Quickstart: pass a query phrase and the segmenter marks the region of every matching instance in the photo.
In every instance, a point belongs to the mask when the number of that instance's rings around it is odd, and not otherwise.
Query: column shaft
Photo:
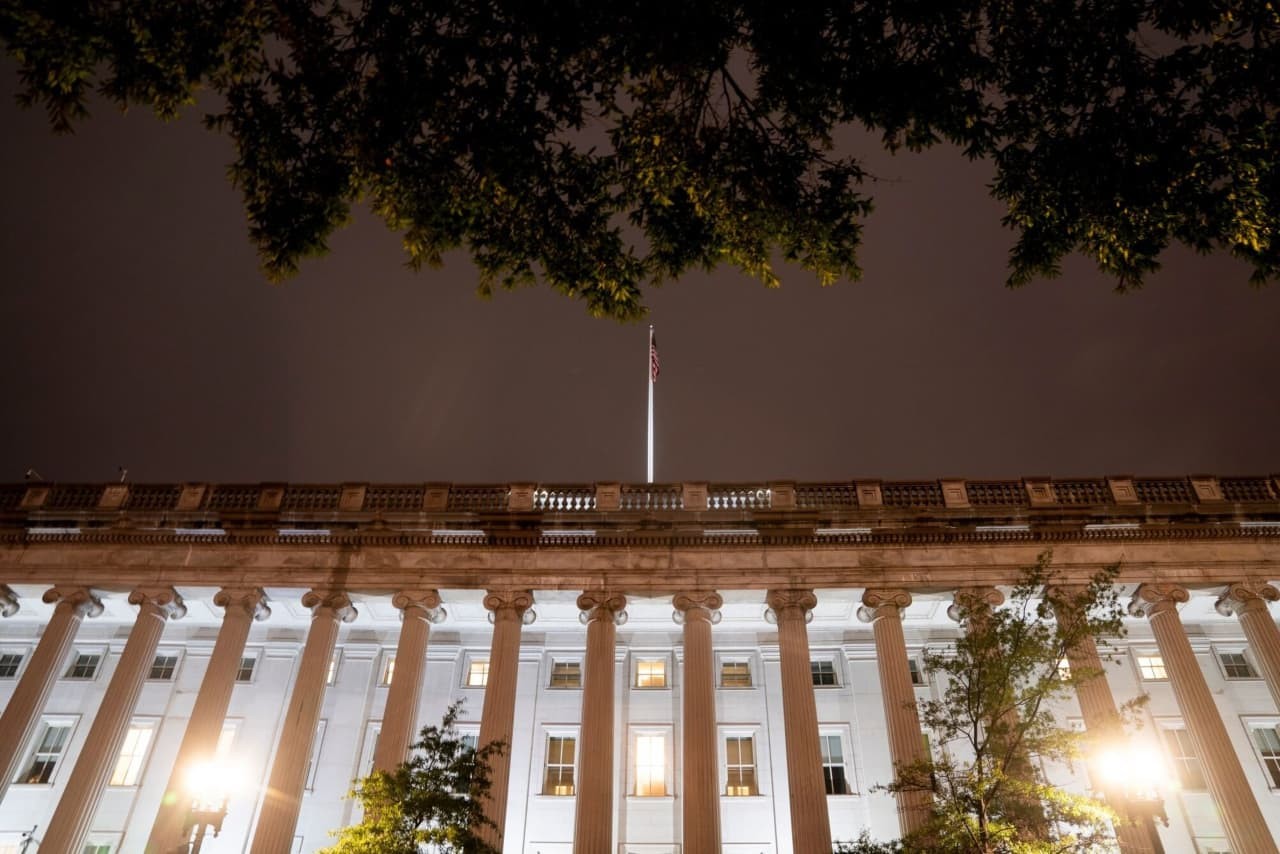
[[[375,749],[373,768],[390,773],[405,761],[417,733],[418,712],[424,675],[430,627],[433,616],[443,614],[439,609],[440,599],[435,590],[416,592],[402,592],[393,597],[393,603],[401,610],[402,624],[397,646],[393,676],[388,689],[381,730]]]
[[[502,745],[501,751],[491,755],[489,761],[491,786],[483,813],[492,824],[479,828],[478,834],[486,843],[499,850],[503,848],[510,780],[511,748],[513,738],[521,632],[527,614],[531,618],[532,595],[527,591],[490,591],[483,602],[491,612],[494,626],[478,743],[481,748],[497,743]]]
[[[313,744],[326,685],[327,672],[334,650],[341,622],[350,622],[357,614],[345,592],[311,591],[302,598],[303,605],[311,608],[313,615],[293,688],[251,849],[251,854],[281,854],[291,849],[304,787],[307,763]]]
[[[877,666],[885,712],[891,759],[895,767],[895,778],[899,767],[912,765],[924,759],[923,735],[919,719],[902,624],[902,612],[911,602],[910,594],[905,591],[867,590],[863,597],[864,606],[858,617],[872,624],[877,656]],[[898,791],[896,796],[900,826],[904,835],[922,830],[931,815],[932,792],[922,789]]]
[[[140,606],[136,621],[88,733],[66,787],[50,821],[40,848],[48,854],[71,854],[80,850],[94,817],[126,734],[144,681],[153,663],[157,647],[167,620],[186,614],[181,598],[171,589],[135,590],[129,597],[130,603]]]
[[[573,848],[574,854],[612,854],[614,774],[614,680],[617,618],[625,606],[625,598],[620,595],[585,593],[578,600],[579,607],[588,613],[582,716],[579,746],[579,772]]]
[[[57,602],[52,616],[0,718],[0,799],[2,801],[9,786],[20,770],[18,766],[24,757],[24,752],[33,735],[52,688],[64,670],[78,628],[84,616],[95,616],[103,611],[101,603],[87,588],[53,588],[45,593],[44,602]]]
[[[816,604],[816,598],[810,590],[776,590],[769,592],[767,601],[776,617],[778,632],[783,693],[783,710],[793,846],[795,854],[805,854],[831,851],[832,843],[824,779],[806,625],[807,614]]]
[[[1170,683],[1188,731],[1202,764],[1209,789],[1220,812],[1232,850],[1254,854],[1275,854],[1277,848],[1251,789],[1178,615],[1176,603],[1188,601],[1189,591],[1172,585],[1144,585],[1137,591],[1132,609],[1146,614],[1169,677]]]
[[[1268,603],[1280,599],[1280,590],[1269,584],[1232,584],[1217,602],[1218,611],[1225,614],[1233,613],[1237,615],[1255,659],[1276,706],[1280,710],[1280,630],[1269,612]]]
[[[225,609],[224,617],[165,790],[146,849],[149,854],[169,854],[184,845],[187,814],[193,797],[188,788],[187,774],[193,766],[213,759],[233,690],[252,622],[269,614],[262,589],[223,590],[214,596],[214,602]]]
[[[711,626],[723,599],[713,592],[676,595],[674,602],[678,614],[683,614],[683,637],[684,677],[682,687],[683,798],[682,813],[684,854],[721,854],[719,777],[712,636]]]

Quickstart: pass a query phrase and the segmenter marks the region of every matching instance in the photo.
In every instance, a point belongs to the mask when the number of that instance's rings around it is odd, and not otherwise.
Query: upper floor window
[[[131,723],[123,741],[108,785],[115,786],[136,786],[140,778],[145,760],[156,728],[156,720],[145,720]]]
[[[1162,728],[1163,739],[1171,762],[1178,776],[1182,789],[1193,790],[1203,790],[1207,788],[1202,765],[1188,731],[1183,726]]]
[[[665,796],[667,792],[666,783],[666,742],[665,735],[660,733],[650,733],[636,735],[635,762],[635,795],[643,797]]]
[[[637,663],[636,687],[643,688],[667,688],[666,659],[639,659]]]
[[[848,783],[841,736],[837,733],[821,733],[819,739],[823,768],[824,783],[827,795],[842,795],[851,793]]]
[[[341,650],[335,650],[330,660],[326,674],[326,685],[333,685],[335,684],[341,658]]]
[[[571,796],[575,793],[574,780],[574,768],[576,748],[576,737],[571,735],[548,735],[543,789],[542,794],[557,796]]]
[[[555,660],[552,664],[550,676],[549,687],[554,688],[567,688],[574,689],[582,687],[582,667],[580,661],[565,661]]]
[[[486,659],[473,659],[469,662],[466,674],[465,687],[486,687],[489,673],[489,661]]]
[[[818,661],[811,661],[811,668],[812,682],[814,686],[833,686],[837,685],[835,666],[834,662],[829,660],[822,660]]]
[[[166,681],[172,680],[178,663],[178,656],[174,654],[160,654],[155,656],[147,678],[151,680]]]
[[[67,679],[83,679],[90,680],[96,677],[103,656],[98,653],[77,653],[74,658],[66,674]]]
[[[1261,725],[1250,726],[1250,734],[1255,748],[1266,772],[1269,787],[1273,789],[1280,789],[1280,734],[1275,723]]]
[[[68,720],[46,720],[41,722],[41,727],[35,745],[24,769],[14,782],[26,784],[44,784],[50,782],[69,740],[73,724]]]
[[[747,688],[752,687],[751,672],[749,662],[745,660],[722,660],[720,671],[720,686],[726,688]]]
[[[750,735],[732,735],[726,737],[725,743],[726,753],[726,796],[752,796],[758,794],[754,754],[754,737]]]
[[[17,674],[24,656],[20,653],[6,652],[0,652],[0,678],[14,678]]]
[[[387,653],[383,657],[383,663],[379,679],[379,685],[384,686],[390,686],[394,677],[396,658],[394,654]]]
[[[1251,663],[1242,651],[1233,651],[1229,652],[1220,652],[1218,656],[1226,679],[1253,679],[1258,678],[1258,674]]]
[[[922,686],[927,685],[918,659],[914,657],[908,658],[908,664],[911,684],[914,686]]]
[[[1138,669],[1142,679],[1147,681],[1154,680],[1167,680],[1167,672],[1162,657],[1158,655],[1146,654],[1140,654],[1135,656]]]
[[[257,655],[247,655],[242,657],[240,663],[236,676],[235,681],[242,683],[252,682],[258,660]]]

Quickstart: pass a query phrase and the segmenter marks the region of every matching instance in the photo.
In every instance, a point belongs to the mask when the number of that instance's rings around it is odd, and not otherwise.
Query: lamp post
[[[1122,817],[1144,828],[1150,851],[1154,854],[1164,854],[1164,849],[1156,826],[1157,819],[1167,828],[1169,822],[1161,789],[1176,781],[1159,750],[1150,745],[1131,741],[1126,741],[1103,749],[1096,754],[1093,763],[1101,790]]]
[[[239,778],[238,769],[219,759],[193,764],[188,771],[186,788],[191,800],[184,828],[184,835],[189,841],[179,850],[187,854],[200,854],[207,834],[211,831],[214,838],[218,837],[227,814],[229,800]]]

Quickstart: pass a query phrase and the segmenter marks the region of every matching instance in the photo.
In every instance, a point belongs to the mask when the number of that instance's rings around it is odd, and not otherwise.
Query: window
[[[1071,679],[1071,669],[1069,661],[1065,658],[1064,658],[1059,661],[1056,669],[1058,679],[1065,682]]]
[[[156,721],[135,721],[130,724],[116,761],[109,785],[116,786],[137,786],[156,727]]]
[[[229,755],[235,740],[240,724],[240,720],[236,719],[228,719],[223,722],[215,748],[215,756],[221,759]]]
[[[84,846],[82,854],[111,854],[112,848],[111,843],[98,843],[90,842]]]
[[[236,676],[236,682],[243,683],[252,682],[258,660],[256,655],[242,656]]]
[[[326,675],[326,685],[334,685],[335,683],[341,657],[341,650],[336,650],[333,654],[329,663]]]
[[[758,794],[756,779],[754,756],[754,736],[727,736],[726,741],[726,796],[752,796]]]
[[[837,685],[834,661],[811,661],[811,666],[812,682],[814,686],[833,686]]]
[[[459,728],[458,736],[464,746],[473,751],[478,749],[478,740],[479,734],[478,729],[467,729]]]
[[[727,660],[721,662],[720,681],[721,687],[728,688],[751,688],[752,684],[749,662],[745,660]]]
[[[25,770],[14,782],[26,784],[45,784],[51,781],[58,762],[68,742],[72,729],[72,721],[43,721],[34,749]]]
[[[850,794],[843,755],[842,742],[839,733],[822,733],[819,737],[826,791],[827,795],[839,795]]]
[[[90,680],[95,679],[103,656],[98,653],[76,653],[71,665],[66,674],[66,678]]]
[[[487,659],[474,659],[469,662],[464,685],[467,687],[486,687],[489,670],[489,663]]]
[[[308,791],[313,791],[320,752],[326,727],[326,721],[322,718],[318,723],[308,760],[305,775],[306,783],[304,788]]]
[[[390,686],[394,676],[395,664],[396,660],[394,654],[384,654],[383,660],[383,664],[379,680],[380,686]]]
[[[549,688],[581,688],[582,682],[581,661],[553,661],[551,670]]]
[[[1178,776],[1182,789],[1193,790],[1203,790],[1207,788],[1201,764],[1188,731],[1182,727],[1165,727],[1162,732],[1168,754]]]
[[[367,725],[357,777],[362,778],[367,776],[372,772],[373,764],[381,731],[382,721],[370,721]]]
[[[1242,651],[1234,651],[1232,652],[1221,652],[1218,656],[1226,679],[1258,679],[1258,673]]]
[[[0,678],[14,678],[17,674],[23,658],[21,653],[4,652],[6,653],[0,653]]]
[[[663,688],[667,687],[665,659],[642,659],[637,661],[636,688]]]
[[[1250,727],[1250,733],[1251,737],[1266,772],[1270,789],[1280,789],[1280,735],[1275,724]]]
[[[909,673],[912,686],[925,686],[926,682],[918,660],[914,657],[908,659]]]
[[[1167,674],[1163,660],[1159,655],[1136,655],[1136,661],[1142,680],[1167,680]]]
[[[567,735],[548,735],[543,794],[555,796],[572,796],[574,792],[574,769],[576,746],[576,737]]]
[[[641,734],[636,736],[635,769],[635,795],[642,797],[658,797],[666,795],[666,763],[665,736],[661,734]]]
[[[159,654],[154,659],[148,677],[149,680],[167,681],[172,680],[178,663],[178,656],[175,654]]]

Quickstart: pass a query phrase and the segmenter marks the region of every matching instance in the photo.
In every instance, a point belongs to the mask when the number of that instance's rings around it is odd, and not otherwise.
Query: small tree
[[[924,667],[943,676],[943,696],[919,703],[922,724],[934,737],[938,755],[899,769],[896,781],[883,789],[892,792],[928,790],[934,794],[934,814],[922,830],[898,843],[880,845],[865,839],[841,850],[865,854],[903,850],[979,854],[1039,854],[1043,852],[1088,852],[1116,850],[1109,824],[1120,819],[1102,800],[1068,792],[1048,784],[1040,760],[1069,762],[1081,758],[1087,735],[1060,726],[1051,705],[1072,693],[1076,685],[1103,675],[1098,669],[1064,669],[1068,651],[1085,641],[1123,635],[1122,610],[1114,584],[1117,567],[1102,570],[1083,585],[1059,586],[1046,554],[1024,572],[1004,607],[958,601],[959,616],[966,629],[951,652],[925,652]],[[1145,702],[1144,696],[1121,706],[1123,717]]]
[[[490,761],[506,748],[499,742],[472,749],[457,732],[456,723],[462,704],[457,701],[448,708],[440,726],[424,726],[408,760],[391,773],[378,770],[357,782],[350,795],[360,801],[364,812],[363,821],[335,832],[337,843],[320,854],[419,854],[424,845],[439,854],[500,854],[478,836],[479,829],[494,825],[483,813],[483,803],[490,789]]]

